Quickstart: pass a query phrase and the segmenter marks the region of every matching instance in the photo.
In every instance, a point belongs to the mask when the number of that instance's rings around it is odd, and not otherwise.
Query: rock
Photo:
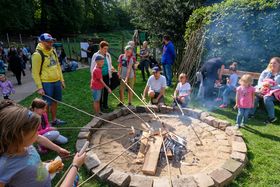
[[[198,119],[200,119],[201,113],[203,113],[203,111],[198,109],[188,109],[191,111],[189,113],[191,117]]]
[[[143,106],[136,106],[136,112],[139,113],[146,113],[146,108]]]
[[[240,142],[234,141],[232,143],[232,150],[235,151],[245,153],[247,153],[247,148],[245,143],[244,142]]]
[[[218,140],[218,144],[221,145],[226,146],[230,146],[229,141],[227,140]]]
[[[217,129],[209,125],[207,125],[209,126],[205,128],[206,130],[210,132],[213,131],[217,130]]]
[[[214,186],[214,182],[212,178],[208,175],[203,173],[199,173],[199,174],[194,175],[194,178],[196,182],[199,187],[212,187]]]
[[[89,137],[90,133],[89,131],[87,132],[80,132],[78,135],[78,139],[87,139]]]
[[[214,180],[215,186],[221,187],[226,185],[230,183],[233,178],[233,176],[230,172],[225,169],[221,168],[217,169],[211,172],[209,175]]]
[[[233,139],[234,141],[239,142],[244,142],[243,138],[240,136],[234,136]]]
[[[160,106],[159,109],[160,113],[163,113],[164,114],[173,112],[173,108],[169,106]]]
[[[131,113],[126,107],[123,107],[121,108],[123,116],[125,116]]]
[[[229,153],[231,153],[231,147],[225,146],[219,146],[218,149],[220,152]]]
[[[82,148],[87,140],[88,139],[78,139],[76,142],[76,151],[79,152]]]
[[[90,122],[91,126],[91,127],[96,128],[102,127],[100,126],[105,122],[97,118],[92,118],[94,119]]]
[[[210,114],[206,112],[202,112],[200,116],[200,118],[203,122],[205,118],[209,116],[210,116]]]
[[[224,164],[222,167],[223,168],[231,172],[232,174],[233,172],[233,177],[235,178],[241,171],[243,167],[243,163],[237,161],[232,159],[228,159]]]
[[[183,177],[177,178],[172,179],[172,183],[174,187],[197,187],[196,181],[195,180],[193,176],[185,177],[181,176]]]
[[[87,155],[85,162],[85,165],[88,171],[100,165],[101,162],[96,154],[91,151],[92,152],[88,152]]]
[[[153,187],[168,187],[169,185],[168,184],[170,183],[169,179],[165,177],[160,177],[162,178],[154,178],[153,183]]]
[[[208,124],[209,125],[213,126],[213,121],[217,120],[215,118],[211,116],[206,116],[208,117],[204,117],[206,118],[202,121]]]
[[[247,160],[246,154],[245,153],[241,153],[239,152],[233,151],[231,155],[230,156],[232,159],[245,163]]]
[[[105,114],[101,117],[106,120],[111,121],[117,118],[117,116],[114,112],[110,112],[110,113]]]
[[[120,109],[116,109],[112,112],[116,115],[116,118],[118,118],[122,116],[122,110]]]
[[[219,120],[219,129],[220,129],[224,131],[225,131],[225,129],[229,126],[231,126],[231,123],[227,121],[223,120]]]
[[[149,108],[154,112],[159,112],[159,108],[155,105],[148,105]],[[149,113],[151,112],[146,108],[146,112]]]
[[[227,140],[227,136],[226,138],[225,134],[219,134],[215,135],[215,138],[218,140]]]
[[[216,119],[212,121],[213,127],[218,128],[219,128],[219,121],[220,120]]]
[[[225,131],[228,136],[230,136],[234,135],[234,134],[236,130],[235,131],[234,126],[230,126],[225,128],[227,129]]]
[[[142,175],[131,175],[131,181],[129,185],[129,187],[153,187],[153,179],[149,177]]]
[[[127,187],[129,184],[131,180],[131,179],[130,175],[126,174],[126,173],[118,171],[114,171],[107,179],[109,184],[111,185],[109,186],[116,187]]]
[[[93,174],[97,173],[97,175],[96,175],[99,180],[101,180],[105,181],[113,172],[113,168],[112,168],[109,166],[108,166],[103,169],[101,168],[103,168],[105,164],[102,164],[102,163],[97,167],[92,169],[91,171]]]

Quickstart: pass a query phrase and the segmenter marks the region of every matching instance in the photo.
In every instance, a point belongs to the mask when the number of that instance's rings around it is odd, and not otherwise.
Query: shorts
[[[164,96],[161,96],[158,101],[158,102],[153,101],[159,96],[160,92],[156,92],[152,90],[149,90],[149,93],[154,92],[155,93],[154,98],[151,98],[151,104],[164,104]]]
[[[98,90],[92,89],[92,94],[94,103],[95,102],[99,102],[101,98],[102,89]]]
[[[61,101],[62,99],[62,88],[61,81],[56,81],[58,82],[44,82],[42,83],[43,89],[46,95],[51,97],[56,100]],[[51,105],[53,101],[53,100],[47,97],[43,96],[42,98],[49,104],[47,105]]]
[[[132,90],[133,90],[134,86],[134,78],[129,78],[128,81],[128,83],[127,83]],[[126,84],[122,81],[121,80],[120,86],[120,90],[124,90],[126,88]]]

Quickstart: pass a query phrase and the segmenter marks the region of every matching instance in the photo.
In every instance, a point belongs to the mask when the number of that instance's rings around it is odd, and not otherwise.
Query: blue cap
[[[152,72],[155,73],[160,71],[159,67],[156,66],[152,68]]]
[[[51,35],[47,33],[44,33],[40,35],[39,40],[40,41],[53,41],[56,39],[51,36]]]
[[[104,57],[101,55],[97,55],[95,59],[95,61],[104,60]]]

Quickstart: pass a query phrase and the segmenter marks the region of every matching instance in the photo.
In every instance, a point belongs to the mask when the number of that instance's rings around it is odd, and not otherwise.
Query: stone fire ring
[[[212,186],[224,186],[229,184],[233,181],[235,177],[239,175],[246,164],[247,160],[247,148],[240,131],[233,128],[229,122],[212,117],[208,113],[201,110],[188,108],[184,110],[185,115],[200,120],[201,127],[214,135],[219,142],[219,136],[215,133],[219,129],[225,132],[229,139],[231,155],[229,159],[224,162],[222,166],[208,173],[198,173],[194,175],[182,175],[172,178],[172,183],[174,187],[183,187],[188,186],[195,187],[199,186],[203,187]],[[154,177],[126,172],[120,171],[108,166],[100,172],[98,172],[105,164],[101,163],[98,167],[95,161],[95,155],[88,154],[85,163],[87,170],[92,174],[97,173],[96,177],[100,180],[105,181],[111,186],[119,186],[123,187],[127,186],[132,187],[163,187],[168,186],[168,177]],[[76,150],[79,151],[82,147],[86,140],[90,140],[95,131],[83,130],[78,135],[78,139],[76,143]],[[107,120],[113,120],[117,118],[131,114],[128,109],[122,108],[101,116]],[[158,114],[167,114],[176,112],[180,113],[180,111],[167,106],[158,108],[151,106]],[[90,123],[84,126],[88,128],[92,127],[97,128],[101,127],[104,122],[101,120],[94,118]],[[137,113],[149,113],[145,107],[140,106],[130,108]]]

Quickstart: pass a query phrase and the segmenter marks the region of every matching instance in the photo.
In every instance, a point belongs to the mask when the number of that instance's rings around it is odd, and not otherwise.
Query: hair
[[[99,47],[102,48],[106,46],[109,46],[109,43],[106,41],[102,41],[99,43]]]
[[[170,41],[170,36],[168,35],[164,35],[163,38],[164,40],[169,41]]]
[[[266,69],[270,71],[272,70],[270,63],[272,60],[276,60],[277,61],[279,65],[279,69],[278,72],[280,72],[280,57],[274,57],[272,58],[271,58],[269,63]]]
[[[47,102],[39,98],[35,98],[32,102],[30,108],[30,110],[34,111],[35,108],[40,109],[42,109],[46,107],[47,106]]]
[[[10,100],[5,100],[0,102],[0,155],[7,152],[9,147],[12,146],[16,146],[16,150],[19,150],[21,144],[23,143],[24,137],[27,133],[34,132],[34,134],[37,130],[41,121],[41,120],[40,116],[32,112],[26,108],[21,106]]]
[[[236,72],[237,70],[237,62],[233,62],[229,67],[229,70]]]
[[[245,74],[240,78],[239,83],[241,86],[243,82],[244,83],[250,85],[251,85],[253,80],[251,75],[247,74]]]
[[[181,77],[186,77],[186,79],[188,79],[187,75],[185,73],[181,73],[179,76],[179,80]]]

